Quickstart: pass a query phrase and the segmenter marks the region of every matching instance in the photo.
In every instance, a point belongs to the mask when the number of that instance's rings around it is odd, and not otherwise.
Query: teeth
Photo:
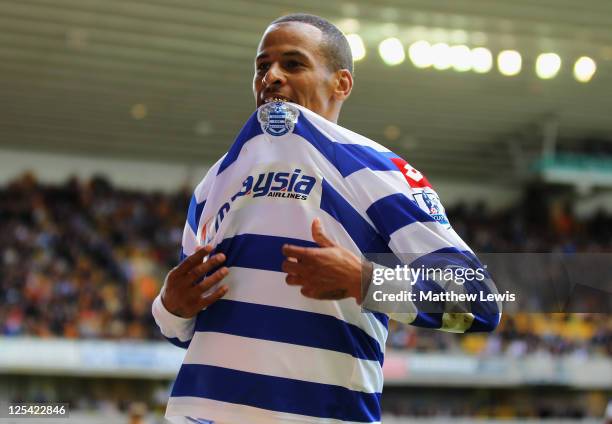
[[[274,102],[286,102],[287,100],[283,98],[277,97],[270,97],[272,98],[267,98],[265,99],[265,103]]]

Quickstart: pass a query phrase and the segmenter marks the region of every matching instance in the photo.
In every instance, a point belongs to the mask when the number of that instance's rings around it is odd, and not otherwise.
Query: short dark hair
[[[323,34],[323,43],[321,47],[322,52],[326,59],[329,67],[333,72],[342,69],[348,69],[352,75],[353,71],[353,59],[351,49],[345,36],[334,24],[323,18],[315,15],[299,13],[282,16],[274,20],[270,25],[292,22],[298,22],[311,25],[319,29]]]

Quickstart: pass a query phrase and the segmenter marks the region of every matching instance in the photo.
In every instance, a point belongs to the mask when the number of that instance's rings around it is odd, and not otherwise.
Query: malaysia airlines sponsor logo
[[[241,189],[219,208],[215,218],[214,229],[217,231],[221,223],[232,207],[239,199],[248,197],[254,199],[264,197],[280,199],[290,199],[302,201],[308,200],[311,192],[315,186],[317,181],[315,177],[303,173],[301,169],[296,168],[291,172],[283,172],[271,171],[247,176],[243,182]]]

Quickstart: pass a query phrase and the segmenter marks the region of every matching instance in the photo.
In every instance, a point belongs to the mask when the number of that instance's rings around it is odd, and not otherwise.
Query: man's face
[[[262,106],[268,99],[281,98],[299,104],[330,120],[335,121],[333,90],[335,83],[334,77],[335,73],[328,68],[327,61],[321,52],[320,45],[323,39],[323,34],[319,29],[311,25],[297,22],[289,22],[270,26],[264,34],[258,48],[255,64],[255,72],[253,82],[253,89],[257,107]]]

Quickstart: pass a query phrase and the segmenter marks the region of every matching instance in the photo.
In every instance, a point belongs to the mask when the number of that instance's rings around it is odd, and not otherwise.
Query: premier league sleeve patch
[[[263,131],[273,136],[281,136],[292,132],[298,119],[300,111],[295,106],[283,101],[272,102],[262,105],[257,112],[257,117]]]
[[[441,202],[436,192],[430,188],[424,188],[422,189],[413,189],[413,196],[418,206],[425,211],[438,223],[446,226],[450,225]]]

